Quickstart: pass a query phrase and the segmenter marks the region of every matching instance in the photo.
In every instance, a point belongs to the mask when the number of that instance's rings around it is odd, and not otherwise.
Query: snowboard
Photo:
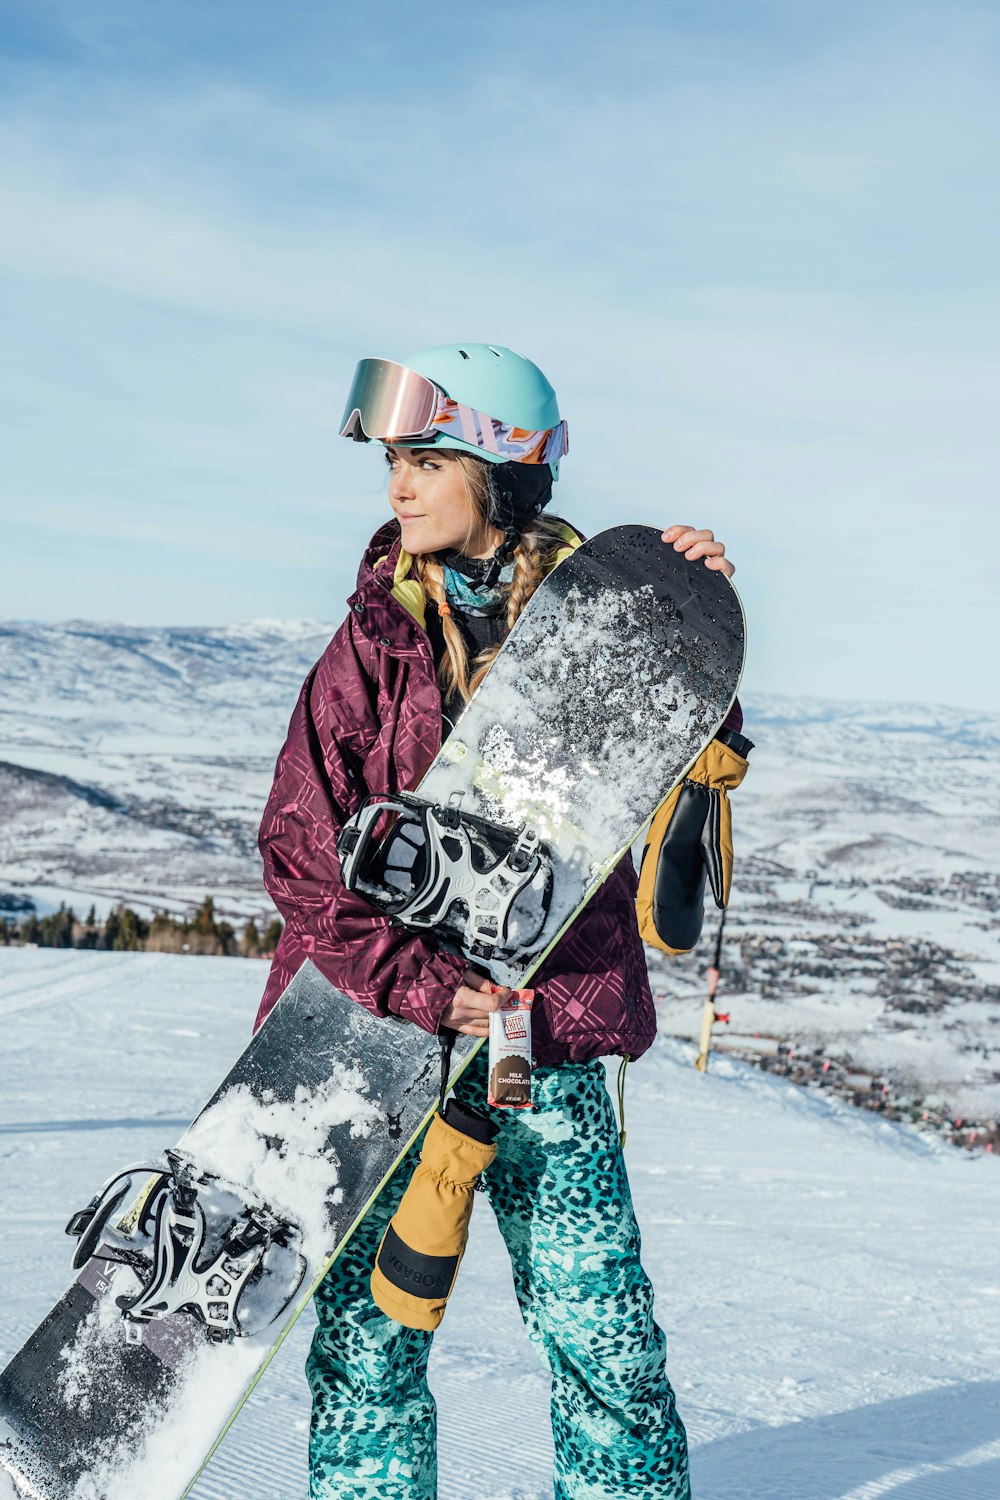
[[[396,1019],[377,1019],[339,992],[307,961],[198,1117],[164,1159],[119,1173],[70,1224],[78,1239],[76,1279],[0,1376],[0,1492],[44,1500],[178,1500],[186,1495],[310,1295],[432,1114],[440,1091],[438,1040]],[[439,810],[445,830],[471,829],[478,847],[513,847],[523,887],[513,898],[507,874],[466,901],[481,905],[471,935],[453,922],[441,937],[502,983],[523,987],[717,731],[735,698],[744,656],[744,615],[728,579],[676,554],[651,527],[613,528],[580,545],[537,588],[483,682],[415,792],[424,807]],[[510,909],[501,944],[489,939],[489,907],[499,890]],[[482,1043],[458,1036],[448,1070],[453,1083]]]
[[[126,1195],[113,1209],[76,1279],[0,1376],[0,1497],[6,1471],[14,1494],[56,1500],[175,1500],[187,1492],[330,1263],[424,1123],[441,1081],[437,1039],[401,1021],[377,1019],[333,988],[309,961],[300,970],[174,1151],[197,1163],[205,1216],[201,1263],[210,1263],[227,1244],[218,1267],[219,1279],[237,1285],[242,1267],[232,1231],[258,1206],[292,1230],[267,1246],[256,1281],[245,1285],[237,1305],[241,1332],[232,1338],[186,1311],[127,1323],[118,1302],[135,1297],[152,1263],[152,1236],[141,1212],[163,1177],[156,1164],[136,1168],[122,1180]],[[478,1047],[473,1038],[457,1038],[449,1080],[453,1083]],[[230,1312],[231,1295],[222,1284],[208,1311]]]

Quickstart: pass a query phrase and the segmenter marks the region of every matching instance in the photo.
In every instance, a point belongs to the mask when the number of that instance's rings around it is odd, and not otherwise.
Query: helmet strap
[[[509,563],[513,561],[520,538],[520,532],[514,527],[506,529],[503,540],[490,560],[483,576],[484,585],[490,588],[496,587],[499,581],[501,572]]]

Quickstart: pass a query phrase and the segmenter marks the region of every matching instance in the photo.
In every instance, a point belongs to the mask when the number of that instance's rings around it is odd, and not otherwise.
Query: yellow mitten
[[[695,946],[702,930],[706,876],[718,908],[728,904],[732,876],[733,852],[728,790],[739,785],[746,773],[752,741],[730,731],[714,739],[656,813],[649,830],[643,852],[636,905],[640,934],[643,940],[672,955],[688,951]]]
[[[499,1130],[487,1117],[452,1098],[442,1114],[435,1115],[426,1133],[419,1163],[381,1243],[371,1278],[371,1290],[375,1302],[385,1314],[408,1327],[433,1330],[441,1323],[466,1244],[476,1185],[481,1173],[493,1162],[496,1152],[494,1140]]]

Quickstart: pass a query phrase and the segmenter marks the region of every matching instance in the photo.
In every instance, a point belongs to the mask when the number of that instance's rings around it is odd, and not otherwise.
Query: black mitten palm
[[[705,884],[709,882],[717,908],[728,904],[733,864],[731,817],[728,790],[740,784],[745,775],[751,742],[736,734],[714,739],[654,816],[644,846],[636,904],[641,938],[672,955],[688,951],[697,944],[703,924]]]

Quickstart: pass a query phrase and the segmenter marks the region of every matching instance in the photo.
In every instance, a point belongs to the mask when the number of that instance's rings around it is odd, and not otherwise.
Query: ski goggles
[[[445,435],[460,439],[505,461],[540,464],[558,462],[568,451],[568,433],[565,419],[552,429],[534,431],[501,422],[451,398],[430,379],[396,362],[376,358],[359,361],[344,409],[340,435],[357,441],[408,442]]]

